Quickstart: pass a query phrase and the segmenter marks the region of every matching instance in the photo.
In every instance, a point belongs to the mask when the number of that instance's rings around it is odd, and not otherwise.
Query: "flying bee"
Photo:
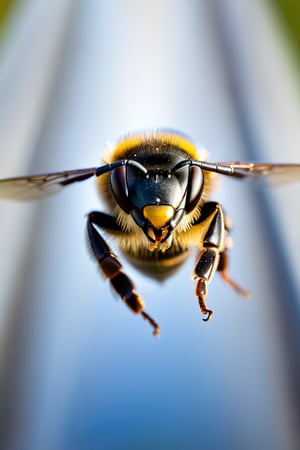
[[[300,164],[271,164],[231,162],[212,163],[207,161],[206,152],[197,148],[187,136],[176,131],[165,129],[155,131],[131,134],[121,138],[105,157],[102,166],[61,172],[0,180],[0,197],[17,200],[32,200],[55,192],[65,186],[95,177],[99,192],[107,207],[107,212],[92,211],[87,216],[87,232],[91,250],[103,275],[109,280],[114,291],[134,313],[139,314],[151,324],[155,335],[159,335],[159,325],[144,309],[144,300],[136,293],[134,284],[124,271],[118,256],[114,253],[101,234],[101,230],[112,236],[120,250],[130,263],[143,273],[149,276],[160,280],[174,274],[186,260],[193,247],[197,248],[197,259],[193,272],[195,283],[195,294],[205,321],[211,319],[212,311],[206,307],[207,286],[217,270],[225,282],[231,285],[244,297],[249,294],[228,276],[229,223],[219,203],[209,200],[215,184],[215,179],[220,174],[241,179],[248,178],[267,177],[282,181],[300,180]]]

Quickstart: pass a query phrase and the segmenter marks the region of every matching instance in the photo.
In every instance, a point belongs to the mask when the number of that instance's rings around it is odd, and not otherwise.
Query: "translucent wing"
[[[275,185],[285,184],[300,181],[300,164],[278,164],[262,163],[240,162],[222,162],[215,165],[225,169],[219,172],[238,178],[266,179],[267,183]]]
[[[93,176],[96,168],[88,168],[86,169],[81,169],[45,174],[5,179],[0,181],[0,198],[16,200],[32,200],[56,193],[58,191],[62,188],[72,183],[85,180]]]

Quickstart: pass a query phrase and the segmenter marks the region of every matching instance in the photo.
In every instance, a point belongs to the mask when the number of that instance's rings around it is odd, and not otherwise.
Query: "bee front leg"
[[[139,314],[152,325],[154,335],[159,335],[159,325],[143,310],[144,304],[142,298],[134,292],[135,286],[131,280],[122,270],[122,265],[117,257],[97,230],[96,226],[104,228],[115,233],[122,232],[114,217],[104,213],[98,212],[93,212],[88,215],[87,226],[88,237],[92,251],[98,263],[100,269],[104,276],[109,279],[111,286],[116,293],[134,313]]]
[[[194,271],[194,278],[197,279],[196,288],[195,292],[198,299],[201,312],[207,316],[202,320],[208,321],[214,312],[206,307],[205,299],[207,294],[207,287],[219,265],[220,257],[220,253],[224,251],[225,247],[225,239],[226,233],[224,215],[221,206],[217,203],[213,202],[209,202],[203,205],[201,216],[196,225],[201,227],[201,230],[204,234],[202,245],[200,249],[197,262]]]
[[[202,206],[201,216],[195,224],[195,226],[199,227],[203,236],[202,243],[199,252],[198,259],[194,271],[194,278],[197,279],[196,288],[196,293],[201,311],[207,317],[202,320],[207,321],[211,318],[213,311],[207,308],[205,301],[207,294],[207,287],[213,276],[220,266],[220,261],[224,262],[225,260],[221,257],[226,249],[226,240],[227,232],[223,210],[219,204],[215,202],[207,202]]]
[[[238,293],[246,297],[250,293],[241,287],[233,280],[228,276],[228,249],[226,244],[229,228],[226,224],[224,214],[220,204],[213,202],[209,202],[203,205],[201,217],[196,225],[201,227],[205,230],[203,242],[194,271],[194,276],[197,280],[196,289],[196,293],[202,313],[208,315],[203,321],[207,321],[211,318],[213,311],[207,308],[205,302],[205,298],[207,294],[207,286],[217,269],[220,273],[222,278],[226,283],[231,285]]]

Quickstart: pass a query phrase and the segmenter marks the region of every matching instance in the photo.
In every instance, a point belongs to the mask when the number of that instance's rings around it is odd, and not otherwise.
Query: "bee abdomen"
[[[137,269],[142,273],[146,275],[161,281],[174,274],[182,265],[186,260],[191,250],[186,249],[175,252],[171,249],[164,252],[157,250],[152,252],[148,251],[142,252],[140,255],[136,253],[132,254],[126,251],[124,254],[129,262]]]

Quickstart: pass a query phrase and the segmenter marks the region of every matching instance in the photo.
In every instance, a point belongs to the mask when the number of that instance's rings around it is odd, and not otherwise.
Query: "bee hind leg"
[[[152,317],[151,317],[143,310],[144,304],[142,299],[135,291],[135,286],[131,280],[122,270],[122,265],[117,257],[106,242],[102,237],[96,227],[102,227],[115,232],[122,231],[113,216],[100,212],[93,212],[88,215],[87,226],[88,237],[91,249],[98,263],[100,270],[105,277],[109,279],[111,286],[116,293],[134,313],[139,314],[153,327],[153,334],[157,336],[159,335],[159,326]]]
[[[229,257],[227,251],[225,251],[220,254],[220,258],[218,267],[217,271],[218,270],[224,282],[229,285],[233,287],[237,293],[246,298],[250,296],[251,292],[247,290],[242,287],[228,275],[229,259]]]

